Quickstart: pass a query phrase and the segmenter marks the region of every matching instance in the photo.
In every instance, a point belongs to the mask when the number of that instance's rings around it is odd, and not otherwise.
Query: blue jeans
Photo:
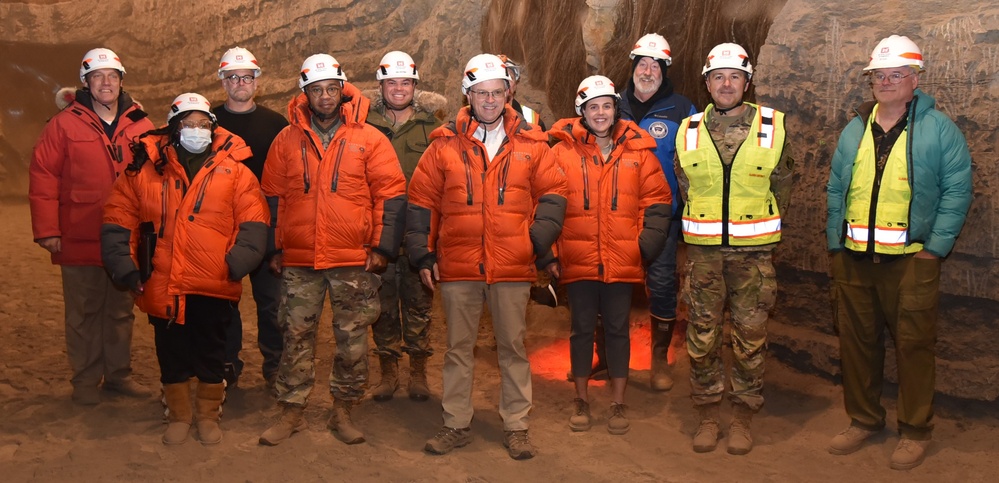
[[[273,275],[268,269],[268,262],[264,261],[249,275],[252,288],[252,294],[257,310],[258,347],[263,357],[262,373],[266,381],[276,376],[283,349],[283,336],[279,328],[277,318],[280,301],[281,279]],[[237,303],[233,305],[232,323],[227,327],[226,342],[226,364],[232,364],[237,378],[241,373],[244,363],[238,356],[242,346],[242,322]]]
[[[665,247],[658,257],[647,268],[646,287],[647,289],[651,315],[663,319],[675,319],[677,302],[676,265],[676,252],[678,239],[680,235],[681,220],[672,220],[668,230],[668,235]]]

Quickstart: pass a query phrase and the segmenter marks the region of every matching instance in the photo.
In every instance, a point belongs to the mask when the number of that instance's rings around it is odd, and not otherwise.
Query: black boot
[[[651,329],[651,360],[650,383],[651,388],[656,391],[669,391],[673,386],[673,380],[671,376],[667,358],[668,350],[672,337],[676,319],[665,319],[650,315]]]

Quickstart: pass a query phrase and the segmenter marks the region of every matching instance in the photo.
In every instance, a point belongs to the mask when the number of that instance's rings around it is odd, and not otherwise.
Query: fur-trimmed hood
[[[442,121],[446,119],[447,98],[440,94],[433,92],[416,89],[414,93],[413,100],[413,109],[418,113],[425,113],[430,114]],[[371,105],[372,109],[380,113],[384,113],[385,109],[384,100],[379,89],[364,90],[363,94],[371,100]]]

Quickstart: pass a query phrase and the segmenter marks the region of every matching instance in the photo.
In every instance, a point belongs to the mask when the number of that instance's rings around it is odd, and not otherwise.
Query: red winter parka
[[[215,127],[211,149],[213,153],[190,181],[166,135],[147,135],[139,140],[149,157],[136,172],[131,169],[119,178],[105,207],[102,234],[102,250],[105,264],[115,281],[129,285],[128,280],[137,269],[138,229],[142,222],[152,222],[157,238],[153,260],[153,272],[136,301],[140,309],[150,315],[184,324],[184,295],[195,294],[236,301],[240,299],[242,288],[241,279],[259,264],[263,257],[270,214],[255,176],[241,161],[250,157],[251,151],[242,139],[220,127]],[[162,173],[157,172],[157,163],[162,163]]]
[[[29,191],[33,236],[35,240],[52,237],[61,237],[61,252],[51,254],[52,264],[75,266],[101,266],[100,234],[103,208],[114,182],[133,158],[129,146],[138,136],[154,127],[143,110],[123,91],[119,97],[118,109],[120,113],[113,136],[109,139],[103,127],[103,122],[93,110],[89,91],[82,89],[76,92],[76,100],[53,117],[46,125],[34,149],[29,171]]]
[[[262,187],[266,197],[277,197],[276,248],[283,251],[283,265],[311,267],[317,270],[339,267],[364,266],[370,251],[374,249],[391,260],[397,256],[402,234],[406,202],[406,181],[394,150],[388,139],[374,127],[365,123],[370,103],[353,84],[345,82],[342,92],[345,100],[340,107],[341,123],[327,150],[311,126],[312,115],[306,94],[301,93],[290,102],[288,114],[290,125],[280,132],[273,142],[264,167]]]
[[[671,194],[665,177],[655,153],[656,141],[632,121],[620,120],[614,125],[612,138],[615,145],[608,158],[604,160],[594,135],[585,129],[580,118],[559,120],[548,134],[561,141],[551,150],[568,178],[568,202],[563,230],[558,240],[558,252],[562,282],[588,281],[640,283],[645,280],[644,265],[657,257],[665,244],[671,209]]]
[[[507,104],[502,120],[506,138],[492,161],[488,161],[485,145],[473,135],[479,123],[471,117],[468,106],[460,110],[455,121],[432,132],[431,144],[420,160],[409,186],[410,207],[407,216],[407,251],[416,266],[429,269],[437,262],[441,281],[519,282],[536,280],[535,262],[542,266],[552,259],[551,248],[561,229],[565,209],[566,187],[565,175],[552,157],[544,134],[539,127],[528,123]]]

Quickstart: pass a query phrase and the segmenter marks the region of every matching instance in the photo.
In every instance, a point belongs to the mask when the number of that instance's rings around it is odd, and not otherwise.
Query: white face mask
[[[198,128],[182,128],[180,131],[180,143],[183,148],[192,153],[198,154],[205,151],[212,141],[212,134],[210,130]]]

